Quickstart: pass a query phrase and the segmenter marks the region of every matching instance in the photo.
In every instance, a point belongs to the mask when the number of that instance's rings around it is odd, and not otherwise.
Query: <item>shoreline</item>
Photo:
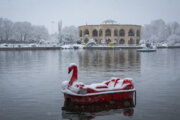
[[[7,50],[59,50],[62,48],[60,47],[18,47],[20,48],[16,47],[12,48],[14,47],[2,47],[1,49],[0,47],[0,51]]]
[[[0,51],[9,50],[61,50],[65,48],[57,47],[0,47]],[[117,49],[140,49],[144,47],[138,46],[116,46],[114,47],[104,46],[102,47],[85,47],[82,49],[87,49],[91,50],[95,49],[95,50],[99,49],[97,50],[102,50]],[[157,49],[167,49],[180,48],[180,46],[170,46],[166,47],[162,46],[158,46]],[[66,49],[68,49],[67,47]],[[71,49],[73,49],[72,47]]]
[[[97,49],[102,50],[115,49],[140,49],[144,47],[136,46],[117,46],[111,47],[107,46],[103,46],[101,47],[84,47],[84,49]]]

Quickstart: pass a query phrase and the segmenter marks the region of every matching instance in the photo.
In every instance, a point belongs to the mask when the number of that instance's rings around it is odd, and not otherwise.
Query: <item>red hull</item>
[[[64,93],[65,100],[75,104],[84,104],[99,103],[113,101],[118,101],[130,99],[134,99],[133,98],[134,95],[135,97],[136,93],[135,91],[130,91],[132,92],[126,92],[116,93],[102,94],[98,95],[86,96],[77,96]]]
[[[79,112],[88,112],[93,113],[103,111],[114,109],[121,109],[123,110],[125,114],[124,115],[132,116],[130,115],[132,115],[134,110],[133,109],[135,106],[135,101],[132,99],[126,99],[128,100],[114,101],[105,102],[97,103],[89,104],[85,105],[73,104],[67,104],[67,101],[64,102],[64,107],[63,105],[62,110],[64,110],[68,112],[68,111],[70,112],[74,112],[72,113],[76,112],[78,113]],[[127,113],[128,112],[130,113]]]
[[[83,105],[77,104],[67,104],[67,102],[65,99],[64,106],[62,108],[62,117],[65,119],[89,119],[95,119],[96,116],[101,116],[105,117],[106,115],[121,114],[124,116],[133,116],[134,112],[135,102],[133,99],[129,99],[127,100],[113,101],[97,103]],[[112,109],[114,110],[111,110]]]

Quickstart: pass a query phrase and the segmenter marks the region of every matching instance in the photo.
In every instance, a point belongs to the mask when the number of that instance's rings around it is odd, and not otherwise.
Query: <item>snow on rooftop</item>
[[[109,19],[102,22],[104,24],[117,24],[117,21]]]

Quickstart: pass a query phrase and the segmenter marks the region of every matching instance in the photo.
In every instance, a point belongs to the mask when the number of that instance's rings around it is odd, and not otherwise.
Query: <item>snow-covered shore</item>
[[[62,49],[103,49],[101,50],[106,49],[139,49],[143,47],[143,45],[121,45],[111,46],[103,45],[89,46],[91,47],[79,44],[70,44],[66,45],[54,44],[8,44],[2,43],[4,44],[0,44],[0,50],[45,50],[49,49],[47,50],[53,49],[51,50]],[[174,46],[160,45],[155,46],[158,48],[180,48],[180,46]]]
[[[55,49],[60,49],[61,48],[60,45],[56,44],[10,44],[2,43],[4,44],[0,44],[0,50],[40,50]]]
[[[4,44],[0,44],[0,48],[21,48],[34,47],[60,47],[60,45],[56,44],[10,44],[2,43]]]

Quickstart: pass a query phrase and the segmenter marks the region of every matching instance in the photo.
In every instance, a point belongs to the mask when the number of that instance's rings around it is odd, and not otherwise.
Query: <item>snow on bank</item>
[[[73,45],[67,44],[69,45],[62,45],[61,48],[64,49],[82,49],[84,46],[80,44],[71,44]]]
[[[58,44],[10,44],[2,43],[4,44],[0,44],[0,48],[26,48],[33,47],[31,48],[38,47],[60,47],[60,45]]]

